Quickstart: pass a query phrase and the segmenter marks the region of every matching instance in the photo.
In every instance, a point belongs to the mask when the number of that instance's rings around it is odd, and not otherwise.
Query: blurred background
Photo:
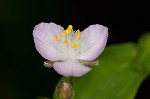
[[[126,42],[137,42],[138,38],[144,33],[150,31],[150,16],[148,15],[150,11],[149,8],[149,3],[142,0],[142,2],[133,2],[125,0],[126,1],[119,1],[110,0],[112,1],[104,0],[91,0],[93,1],[85,0],[87,1],[79,0],[81,1],[73,0],[75,1],[67,0],[0,0],[0,36],[1,52],[0,75],[0,99],[35,99],[35,97],[40,95],[43,96],[52,97],[53,92],[54,88],[58,81],[61,76],[56,73],[53,69],[44,68],[43,63],[44,60],[35,49],[33,40],[32,33],[34,26],[41,22],[53,22],[57,24],[61,25],[65,28],[70,24],[74,25],[74,29],[78,29],[82,30],[92,24],[101,24],[109,28],[109,37],[107,45]],[[135,99],[150,99],[150,94],[149,96],[150,88],[150,77],[143,82],[138,91],[137,95]]]

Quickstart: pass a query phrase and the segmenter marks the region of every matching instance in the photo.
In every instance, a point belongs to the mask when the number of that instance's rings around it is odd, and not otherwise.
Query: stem
[[[73,85],[74,77],[69,77],[69,82],[73,89]]]
[[[74,86],[73,81],[74,83],[74,77],[69,77],[69,82],[71,86],[72,97],[68,99],[73,99],[74,97],[74,91],[73,84]]]

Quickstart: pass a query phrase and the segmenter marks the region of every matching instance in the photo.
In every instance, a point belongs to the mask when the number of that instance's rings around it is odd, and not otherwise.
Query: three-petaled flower
[[[52,62],[53,68],[60,74],[67,77],[74,76],[78,77],[83,75],[90,71],[91,69],[90,67],[86,66],[79,61],[92,61],[94,60],[101,54],[105,47],[107,41],[108,33],[108,28],[98,24],[92,25],[87,28],[81,32],[78,30],[74,31],[72,25],[69,25],[67,29],[63,30],[65,29],[59,25],[56,24],[51,22],[52,23],[41,23],[35,26],[34,31],[33,29],[33,34],[35,46],[38,52],[46,59]]]

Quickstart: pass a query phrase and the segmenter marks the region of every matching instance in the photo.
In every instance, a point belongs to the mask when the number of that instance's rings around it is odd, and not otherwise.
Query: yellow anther
[[[71,31],[73,27],[74,26],[70,25],[67,27],[68,28],[66,29]]]
[[[70,33],[73,27],[71,26],[73,25],[69,25],[66,30],[65,29],[62,33],[63,36],[65,36]]]
[[[65,36],[70,32],[68,30],[64,30],[62,33],[63,36]]]
[[[57,34],[55,37],[54,35],[54,40],[59,40],[60,38]]]
[[[80,36],[80,30],[77,30],[75,34],[76,38],[79,38]]]
[[[73,42],[72,41],[72,46],[76,49],[78,49],[79,45],[77,43]]]
[[[67,39],[64,39],[64,42],[67,46],[69,43]]]

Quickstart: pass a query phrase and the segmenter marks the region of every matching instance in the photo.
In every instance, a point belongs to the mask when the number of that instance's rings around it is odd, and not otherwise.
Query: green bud
[[[73,99],[73,94],[74,96],[73,92],[73,89],[71,85],[70,84],[63,81],[58,85],[57,94],[59,98],[60,99]]]

